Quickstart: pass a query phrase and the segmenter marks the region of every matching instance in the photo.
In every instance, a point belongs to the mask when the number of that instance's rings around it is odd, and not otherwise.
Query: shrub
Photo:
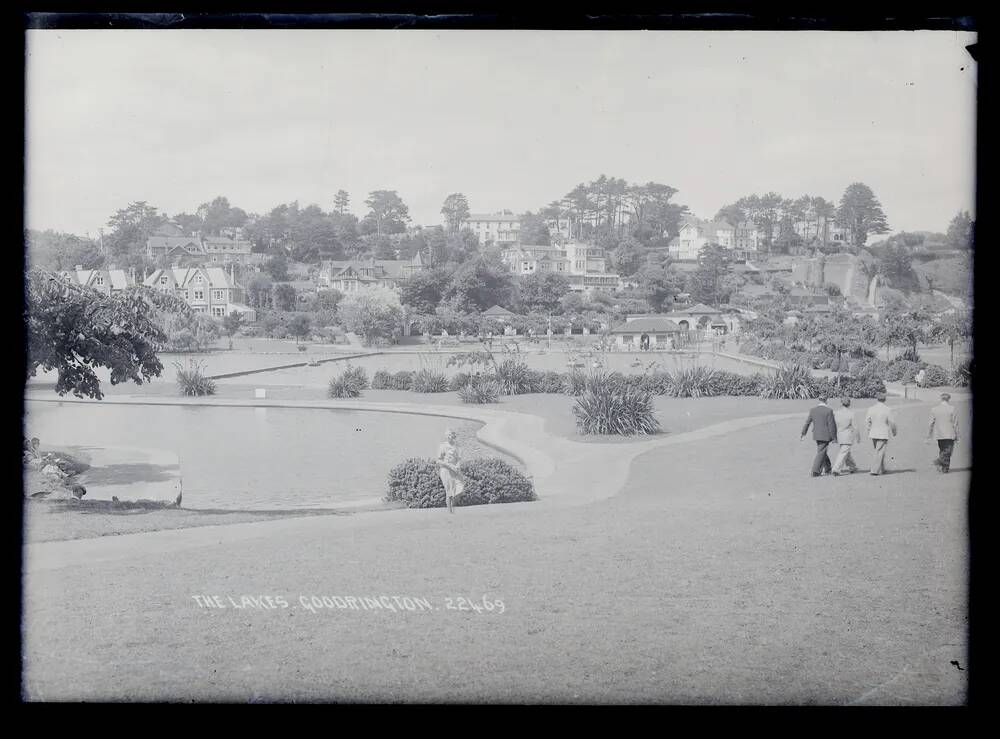
[[[938,387],[951,384],[952,375],[948,370],[938,365],[928,364],[923,367],[925,372],[924,385],[927,387]]]
[[[832,379],[825,378],[814,383],[814,395],[832,398],[847,397],[859,399],[867,399],[874,398],[877,394],[886,392],[885,385],[881,379],[869,377],[859,378],[843,375],[839,375]]]
[[[816,384],[809,369],[802,365],[784,365],[770,374],[765,376],[761,382],[760,397],[768,399],[783,399],[810,398],[814,396]]]
[[[458,391],[465,387],[469,384],[471,377],[470,373],[458,372],[449,380],[449,389],[453,391]]]
[[[576,397],[581,396],[586,388],[587,380],[587,375],[583,372],[579,370],[574,370],[563,375],[564,385],[564,392],[569,395]]]
[[[885,377],[888,367],[887,363],[878,359],[873,358],[866,360],[860,360],[850,366],[850,374],[856,378],[874,378],[881,379]]]
[[[669,395],[677,398],[691,397],[696,398],[715,394],[718,371],[713,368],[702,366],[681,369],[673,375]]]
[[[367,374],[363,368],[348,366],[343,373],[331,379],[327,395],[332,398],[353,398],[360,397],[362,393],[368,386]]]
[[[203,374],[203,363],[189,359],[186,367],[179,362],[173,362],[177,371],[176,378],[182,394],[186,396],[202,396],[215,394],[216,386],[214,382]]]
[[[512,358],[507,358],[496,367],[495,378],[500,389],[501,394],[508,395],[526,394],[532,392],[531,381],[531,372],[525,362]]]
[[[887,381],[908,383],[913,381],[921,366],[918,362],[906,359],[897,358],[888,364],[885,372],[882,378]]]
[[[970,385],[972,381],[972,371],[973,367],[972,360],[967,359],[960,364],[952,374],[951,380],[951,384],[957,387],[966,387]]]
[[[564,380],[562,374],[554,371],[532,371],[530,381],[533,393],[559,394],[563,392],[564,388]]]
[[[460,468],[467,481],[464,493],[454,500],[459,506],[530,501],[537,500],[532,481],[508,462],[495,458],[470,459],[461,463]],[[402,501],[410,508],[444,507],[446,503],[444,487],[439,474],[439,469],[434,460],[411,458],[391,469],[388,478],[388,490],[385,500],[389,502]]]
[[[642,376],[642,381],[641,386],[654,395],[668,395],[673,384],[673,379],[669,372],[662,371],[655,371]]]
[[[389,388],[395,390],[412,390],[413,378],[414,373],[411,371],[400,371],[392,374],[390,381]]]
[[[477,458],[462,462],[459,466],[467,481],[464,493],[454,500],[459,505],[494,504],[530,501],[537,500],[532,481],[507,461],[497,458]]]
[[[618,378],[608,374],[598,373],[588,379],[584,391],[577,399],[573,409],[577,426],[583,434],[629,435],[657,433],[661,427],[656,418],[651,394],[647,391],[634,387]]]
[[[490,377],[473,377],[467,385],[458,391],[459,397],[463,402],[473,404],[480,404],[493,403],[497,402],[500,392],[500,388],[497,382]]]
[[[745,375],[727,371],[717,371],[712,386],[712,395],[717,395],[738,397],[743,396],[758,396],[761,391],[764,379],[761,374]]]
[[[898,359],[917,363],[921,362],[919,354],[912,346],[906,348],[903,353],[898,356]]]
[[[442,373],[426,369],[421,369],[413,376],[412,383],[412,391],[420,393],[440,393],[449,391],[449,379]]]
[[[378,370],[372,375],[371,386],[372,390],[381,390],[390,389],[392,376],[387,370]]]

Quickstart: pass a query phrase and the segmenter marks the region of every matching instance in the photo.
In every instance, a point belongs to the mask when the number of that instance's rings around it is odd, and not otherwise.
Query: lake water
[[[457,429],[469,456],[502,456],[497,452],[477,447],[473,433],[479,424],[448,418],[392,413],[320,409],[238,408],[183,406],[132,406],[26,401],[26,435],[39,437],[43,446],[103,446],[166,449],[180,457],[185,508],[255,510],[327,507],[384,496],[389,469],[409,457],[432,457],[447,426]]]

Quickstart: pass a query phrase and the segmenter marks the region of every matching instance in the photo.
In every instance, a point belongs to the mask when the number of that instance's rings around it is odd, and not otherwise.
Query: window
[[[212,315],[215,317],[225,317],[225,311],[223,307],[212,307]]]
[[[98,276],[96,279],[96,283],[99,287],[104,285],[104,280],[103,276]]]
[[[166,285],[168,281],[166,276],[161,276],[159,279],[159,283],[162,285]]]
[[[193,290],[193,300],[204,300],[204,290]]]
[[[223,300],[224,298],[224,291],[222,290],[214,290],[213,293],[213,299],[216,300]]]
[[[626,334],[622,336],[623,343],[629,344],[633,343],[633,336],[628,334]]]

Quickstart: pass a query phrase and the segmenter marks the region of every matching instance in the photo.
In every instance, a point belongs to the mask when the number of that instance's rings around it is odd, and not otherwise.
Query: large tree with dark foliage
[[[837,223],[850,231],[853,247],[860,248],[864,246],[869,234],[880,234],[889,232],[890,228],[880,203],[869,186],[859,182],[849,185],[842,196],[837,213]]]
[[[26,309],[24,318],[28,340],[27,376],[33,377],[39,369],[57,372],[56,392],[61,395],[71,392],[78,397],[103,398],[94,368],[103,367],[111,370],[111,383],[115,385],[130,380],[140,384],[160,375],[163,367],[156,354],[163,349],[167,336],[156,320],[157,311],[190,312],[188,305],[175,296],[141,287],[136,287],[108,296],[91,289],[75,286],[53,273],[30,269],[26,281]]]

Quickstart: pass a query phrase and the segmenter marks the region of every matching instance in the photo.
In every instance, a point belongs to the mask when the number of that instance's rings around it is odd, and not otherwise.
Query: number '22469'
[[[484,595],[480,601],[476,601],[470,598],[461,597],[453,598],[445,598],[445,606],[447,610],[472,611],[479,613],[495,611],[502,614],[505,610],[505,605],[502,599],[491,600]]]

